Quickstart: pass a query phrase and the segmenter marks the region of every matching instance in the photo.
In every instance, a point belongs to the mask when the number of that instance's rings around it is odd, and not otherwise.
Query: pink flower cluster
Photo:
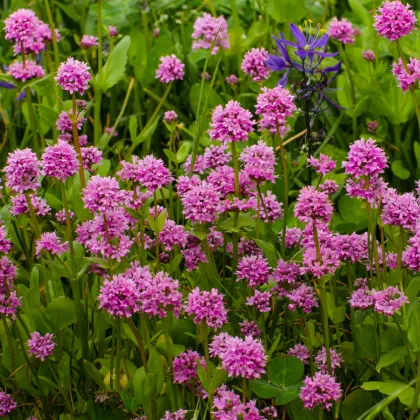
[[[169,83],[175,80],[183,80],[184,76],[184,69],[185,65],[173,54],[168,56],[160,57],[160,64],[156,72],[156,78],[160,80],[163,83]]]
[[[247,52],[244,57],[241,64],[241,68],[244,72],[246,74],[250,75],[253,81],[258,82],[268,78],[270,71],[265,65],[265,63],[268,58],[268,52],[263,48],[254,48]]]
[[[20,81],[25,82],[30,79],[44,77],[45,73],[42,67],[31,60],[26,60],[25,64],[18,62],[11,63],[9,67],[9,72],[13,78]]]
[[[33,332],[30,338],[27,343],[29,350],[29,354],[34,356],[44,361],[46,357],[51,356],[56,345],[56,344],[53,340],[54,337],[53,334],[47,333],[43,336],[38,332]]]
[[[91,75],[87,64],[74,59],[73,57],[69,57],[66,62],[61,63],[57,71],[57,75],[55,79],[57,82],[57,84],[61,86],[63,90],[67,91],[71,94],[78,92],[82,95],[88,88],[88,83],[91,79]]]
[[[229,48],[230,44],[227,31],[227,24],[223,15],[216,18],[212,16],[208,13],[204,13],[203,16],[197,18],[194,24],[194,30],[192,34],[194,41],[192,45],[193,50],[202,49],[210,49],[214,41],[214,44],[211,53],[213,55],[217,54],[220,48]]]
[[[330,21],[327,33],[330,38],[336,39],[340,42],[344,44],[351,44],[355,42],[355,37],[358,32],[353,26],[351,22],[344,18],[340,20],[335,17]]]
[[[398,63],[393,62],[393,68],[392,72],[398,83],[403,92],[407,90],[416,83],[420,81],[420,59],[410,57],[410,61],[405,65],[400,57],[398,60]]]

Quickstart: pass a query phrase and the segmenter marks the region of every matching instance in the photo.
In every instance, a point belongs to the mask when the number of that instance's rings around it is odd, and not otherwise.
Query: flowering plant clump
[[[141,1],[138,7],[113,1],[35,2],[4,2],[0,91],[0,419],[231,420],[315,419],[332,420],[381,419],[414,420],[420,416],[420,286],[420,58],[416,50],[418,5],[397,0],[336,2],[279,1]]]

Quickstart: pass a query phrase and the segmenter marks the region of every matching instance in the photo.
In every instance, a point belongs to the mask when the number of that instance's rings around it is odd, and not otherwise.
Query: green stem
[[[62,189],[62,197],[65,210],[66,220],[67,234],[69,243],[71,258],[71,263],[73,275],[75,276],[76,272],[75,267],[75,255],[73,243],[73,235],[71,227],[71,222],[68,203],[66,195],[65,184],[63,181],[61,185]]]
[[[35,213],[34,209],[32,204],[30,195],[28,194],[29,193],[25,194],[27,204],[32,222],[32,223],[36,238],[39,238],[41,235],[40,227],[37,219]]]
[[[59,59],[59,55],[57,39],[54,25],[54,21],[51,10],[49,2],[49,0],[45,0],[44,2],[47,15],[47,17],[50,29],[52,38],[53,49],[54,53],[54,57],[56,69],[58,68],[60,63]]]
[[[82,160],[81,150],[78,133],[77,122],[77,106],[75,94],[74,92],[72,95],[72,123],[73,139],[78,158],[79,162],[79,169],[80,181],[82,189],[86,187],[85,178],[83,164],[83,158]]]
[[[157,201],[156,190],[153,195],[154,199],[154,213],[155,233],[155,245],[156,261],[156,265],[158,271],[160,267],[160,258],[159,239],[158,218],[158,212]]]
[[[167,322],[167,317],[163,317],[162,321],[164,332],[166,345],[167,349],[168,359],[168,363],[169,365],[171,378],[173,378],[173,358],[172,345]]]
[[[404,293],[404,283],[402,269],[402,255],[404,248],[404,229],[400,225],[399,232],[399,242],[397,258],[397,280],[399,281],[401,293]],[[407,323],[407,319],[406,308],[404,304],[403,307],[403,323],[406,327]]]
[[[127,318],[127,322],[130,328],[134,334],[139,348],[141,358],[145,372],[147,373],[149,372],[146,355],[143,343],[139,332],[131,319],[132,318]]]
[[[417,362],[417,368],[416,383],[414,395],[411,409],[410,413],[409,420],[413,420],[415,415],[417,411],[418,402],[420,393],[420,360],[418,357]]]
[[[235,211],[234,216],[234,230],[232,236],[233,250],[233,254],[232,273],[234,277],[237,268],[238,260],[238,237],[239,213]],[[234,187],[235,194],[238,198],[240,194],[239,173],[239,164],[237,151],[235,142],[231,142],[231,148],[233,164],[234,174]]]
[[[98,0],[97,7],[97,33],[99,45],[98,50],[97,48],[98,54],[98,73],[99,79],[101,79],[102,73],[102,0]]]
[[[205,355],[206,365],[206,370],[207,380],[210,385],[211,378],[210,375],[210,366],[209,345],[209,331],[207,326],[204,322],[203,325],[203,343]],[[213,391],[210,387],[208,394],[208,399],[210,410],[210,417],[212,420],[213,416],[211,412],[213,405]]]
[[[8,324],[6,318],[3,317],[2,320],[5,330],[9,349],[10,365],[11,370],[12,374],[15,371],[15,367],[14,350],[12,338]]]
[[[116,326],[112,325],[112,336],[110,360],[110,389],[113,390],[114,388],[114,357],[115,337],[115,327]]]
[[[120,388],[120,362],[121,342],[121,334],[120,319],[118,316],[116,319],[116,334],[117,338],[116,357],[116,391],[119,392]]]
[[[31,90],[28,86],[25,90],[27,103],[28,113],[33,139],[34,145],[34,149],[36,152],[40,149],[39,139],[37,131],[37,127],[35,114],[32,101],[32,95]]]
[[[284,188],[284,206],[283,227],[281,249],[282,250],[281,255],[285,260],[286,246],[286,235],[287,227],[288,205],[288,194],[289,196],[288,185],[289,183],[288,178],[287,157],[284,148],[282,140],[280,134],[278,123],[276,121],[276,126],[277,134],[279,142],[282,161],[283,176]]]

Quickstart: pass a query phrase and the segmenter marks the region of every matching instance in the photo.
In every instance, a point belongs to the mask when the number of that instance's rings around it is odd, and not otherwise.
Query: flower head
[[[134,281],[129,277],[122,274],[120,275],[116,275],[110,280],[105,280],[102,286],[98,297],[99,303],[99,308],[104,308],[112,317],[123,317],[127,318],[131,317],[134,313],[138,312],[139,308],[138,302],[140,298],[140,293]]]
[[[300,191],[294,210],[294,214],[301,222],[306,223],[316,220],[320,220],[325,222],[329,222],[332,216],[333,208],[328,196],[328,195],[323,192],[317,190],[311,186],[305,186]]]
[[[318,406],[320,406],[329,411],[332,405],[332,401],[338,401],[342,395],[340,384],[336,382],[336,377],[320,372],[316,372],[313,377],[306,377],[304,380],[304,385],[301,389],[300,397],[304,404],[304,408],[311,410]]]
[[[171,110],[167,111],[166,111],[163,118],[165,122],[170,123],[171,123],[177,120],[178,119],[178,115],[175,111]]]
[[[88,83],[91,79],[91,75],[87,64],[74,59],[73,57],[69,57],[66,62],[61,63],[58,69],[56,78],[57,84],[61,86],[63,90],[67,91],[71,94],[78,92],[83,96],[84,91],[88,89]]]
[[[166,187],[172,182],[173,178],[170,172],[166,167],[163,161],[154,157],[153,155],[147,155],[142,159],[138,160],[134,166],[135,176],[135,180],[152,192],[159,188]]]
[[[261,336],[262,334],[261,330],[255,322],[256,321],[248,321],[246,318],[244,321],[239,324],[241,328],[241,334],[245,336],[252,336],[253,338],[257,338]]]
[[[353,27],[351,22],[350,22],[345,18],[339,20],[335,16],[331,21],[329,25],[328,32],[329,37],[335,39],[344,44],[350,44],[354,43],[355,39],[356,32],[354,27]]]
[[[317,354],[314,359],[315,363],[322,373],[328,373],[327,356],[325,347],[322,347]],[[331,368],[333,374],[335,369],[340,367],[344,361],[343,360],[340,353],[335,350],[336,349],[331,348],[330,351]]]
[[[44,232],[41,236],[36,242],[36,255],[38,259],[43,251],[49,252],[53,255],[57,255],[59,256],[63,253],[68,251],[68,243],[66,242],[63,243],[59,237],[58,237],[56,232]]]
[[[94,146],[89,146],[91,147],[82,147],[81,150],[81,155],[83,164],[83,168],[87,170],[91,173],[94,173],[93,165],[95,164],[99,164],[102,160],[102,151],[98,149],[98,148]]]
[[[269,312],[271,309],[270,302],[271,304],[271,294],[269,291],[261,292],[259,290],[255,290],[253,295],[246,299],[246,305],[250,306],[254,306],[259,312]]]
[[[2,256],[0,260],[0,293],[4,294],[8,294],[13,288],[14,283],[16,276],[16,267],[6,256]]]
[[[38,160],[36,154],[28,148],[21,150],[17,150],[11,153],[9,153],[5,169],[4,169],[6,176],[6,185],[14,192],[18,192],[22,193],[28,190],[37,190],[40,186],[38,179],[40,176],[40,169]]]
[[[314,158],[316,157],[311,156],[308,160],[308,164],[317,172],[323,175],[325,175],[335,169],[336,165],[333,159],[328,156],[321,154],[320,153],[319,159]]]
[[[221,328],[227,321],[227,311],[225,307],[222,294],[218,293],[218,290],[214,288],[210,291],[202,291],[197,287],[189,294],[187,303],[185,309],[186,313],[194,317],[194,322],[197,324],[204,322],[208,327],[216,329]]]
[[[362,54],[363,59],[365,59],[367,61],[373,61],[377,58],[376,57],[375,53],[371,50],[364,50]]]
[[[165,56],[160,57],[160,64],[156,72],[156,78],[160,80],[163,83],[169,83],[175,80],[183,80],[184,76],[184,69],[185,65],[173,54],[171,55]]]
[[[4,392],[0,391],[0,417],[7,417],[10,412],[17,408],[17,404],[12,397],[12,396]]]
[[[288,352],[288,356],[293,356],[298,358],[305,364],[309,361],[310,357],[310,353],[309,349],[305,346],[300,344],[296,344],[291,348],[290,348]]]
[[[267,283],[269,276],[270,272],[270,268],[268,262],[266,258],[260,255],[253,255],[249,256],[244,256],[239,260],[236,275],[238,280],[246,280],[250,287],[254,288],[262,284]]]
[[[118,35],[118,31],[116,27],[111,25],[109,25],[108,28],[108,33],[110,37],[117,37]]]
[[[316,299],[316,295],[312,287],[302,284],[300,286],[292,290],[285,295],[290,301],[288,306],[289,310],[295,311],[299,308],[303,309],[303,311],[308,313],[311,312],[314,307],[318,307],[318,303]]]
[[[93,176],[89,181],[87,185],[83,190],[83,200],[87,209],[88,209],[92,212],[101,211],[101,212],[116,208],[123,203],[124,197],[124,193],[119,188],[119,184],[115,178],[109,177]]]
[[[379,313],[382,313],[388,317],[392,317],[396,311],[397,311],[401,308],[404,303],[409,303],[408,299],[405,294],[392,286],[387,287],[389,288],[380,291],[372,290],[372,294],[374,301],[374,310]]]
[[[188,384],[194,382],[198,379],[197,371],[198,363],[204,368],[206,367],[206,363],[204,358],[198,352],[190,350],[180,353],[173,361],[174,383],[184,383]]]
[[[204,13],[203,16],[197,18],[194,24],[194,30],[192,34],[194,41],[192,46],[193,50],[201,49],[210,49],[215,38],[216,38],[211,54],[215,55],[218,51],[220,47],[228,49],[230,46],[227,30],[227,24],[224,16],[214,17],[208,13]]]
[[[57,144],[46,148],[43,154],[41,163],[44,175],[59,179],[63,182],[69,177],[71,177],[76,174],[79,168],[79,163],[76,152],[73,146],[70,145],[66,142],[59,140]]]
[[[255,122],[252,118],[251,112],[241,107],[240,103],[235,101],[231,100],[225,106],[219,105],[213,110],[211,125],[211,130],[209,130],[210,138],[214,140],[220,140],[223,144],[232,142],[247,141],[250,132],[254,131],[253,126]]]
[[[390,1],[386,0],[378,9],[378,14],[374,15],[375,22],[373,26],[377,30],[378,34],[392,41],[394,41],[412,32],[416,24],[417,20],[410,4],[404,5],[398,0]]]
[[[180,409],[180,410],[171,413],[170,411],[166,411],[164,417],[161,419],[164,420],[185,420],[185,415],[187,414],[187,410]]]
[[[237,85],[239,81],[238,77],[234,74],[231,74],[225,78],[226,83],[227,83],[232,86]]]
[[[9,67],[9,71],[12,77],[17,80],[24,82],[31,79],[36,78],[42,78],[45,74],[44,70],[41,65],[37,65],[33,60],[27,60],[25,64],[18,62],[12,63]]]
[[[253,81],[258,82],[268,78],[270,71],[265,65],[265,63],[268,58],[268,52],[263,48],[252,48],[252,50],[248,51],[245,55],[241,64],[241,69],[247,74],[251,76]]]
[[[53,334],[47,333],[43,336],[38,332],[33,332],[30,338],[27,343],[29,348],[29,354],[34,356],[44,361],[46,356],[47,357],[53,354],[53,350],[56,344],[53,340]]]
[[[80,42],[80,46],[84,49],[89,49],[96,46],[99,46],[98,38],[96,36],[86,35],[87,34],[83,35],[81,40]]]
[[[266,145],[263,140],[259,140],[259,142],[255,145],[245,148],[241,154],[239,159],[243,162],[244,170],[250,179],[254,180],[259,183],[266,181],[275,181],[275,174],[274,176],[276,162],[273,148]]]

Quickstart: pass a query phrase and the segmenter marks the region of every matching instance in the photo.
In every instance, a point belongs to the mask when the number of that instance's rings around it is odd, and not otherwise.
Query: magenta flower
[[[61,256],[61,254],[68,251],[68,243],[66,242],[63,243],[59,237],[58,237],[56,232],[44,232],[41,236],[36,242],[36,251],[35,253],[38,259],[43,251],[49,252],[50,254],[55,255]]]
[[[353,292],[349,301],[350,305],[352,308],[364,310],[370,308],[374,306],[374,299],[371,292],[366,288],[362,287]]]
[[[420,80],[420,60],[415,58],[410,57],[410,60],[408,64],[406,69],[401,58],[398,59],[398,63],[393,62],[393,68],[392,72],[397,81],[399,86],[403,92],[407,91],[413,85]]]
[[[278,124],[281,133],[281,128],[285,126],[287,117],[291,117],[296,109],[296,105],[294,103],[294,96],[286,89],[280,86],[276,86],[273,90],[266,87],[262,87],[262,93],[257,96],[256,113],[262,117],[259,123],[260,130],[268,129],[271,133],[276,133]]]
[[[12,246],[8,238],[7,237],[7,233],[4,226],[0,224],[0,252],[5,253],[7,254]]]
[[[98,149],[98,148],[94,146],[89,146],[91,147],[82,147],[81,149],[81,153],[83,165],[83,168],[89,171],[90,174],[94,173],[93,165],[95,164],[99,164],[102,160],[102,151]]]
[[[63,133],[68,132],[72,133],[72,111],[66,112],[67,111],[62,111],[59,115],[58,119],[56,121],[56,128]],[[76,125],[78,130],[81,130],[86,120],[84,117],[78,115]],[[68,143],[71,143],[73,139],[71,135],[70,135]],[[79,140],[80,142],[80,137]]]
[[[265,353],[263,345],[260,341],[249,336],[247,336],[243,339],[227,335],[225,338],[225,342],[218,356],[221,360],[222,368],[227,371],[229,377],[241,377],[249,379],[254,379],[259,378],[265,373],[265,369],[267,357]]]
[[[328,373],[328,371],[326,349],[325,347],[322,347],[317,354],[314,359],[314,361],[318,368],[323,374]],[[344,361],[342,358],[340,353],[335,350],[336,349],[331,348],[330,350],[331,366],[332,372],[333,374],[335,369],[340,367]]]
[[[255,322],[256,321],[248,321],[247,319],[243,319],[245,320],[239,324],[241,328],[241,334],[245,336],[252,336],[253,338],[257,338],[261,336],[262,334],[261,330]]]
[[[21,301],[21,297],[17,297],[16,291],[12,291],[9,295],[0,293],[0,315],[3,315],[14,320],[16,319],[16,312],[22,305]]]
[[[160,63],[158,68],[156,72],[156,79],[159,79],[163,83],[169,83],[175,80],[183,80],[184,76],[184,69],[185,65],[173,54],[172,55],[164,56],[160,57]]]
[[[190,189],[182,196],[181,200],[183,207],[183,213],[187,219],[193,222],[203,223],[207,222],[214,223],[218,216],[217,210],[221,198],[212,185],[204,181],[200,185],[194,186]]]
[[[108,32],[110,37],[117,37],[118,35],[118,31],[116,27],[115,26],[109,25],[108,28]]]
[[[56,78],[57,84],[61,86],[63,90],[67,91],[71,94],[78,92],[83,96],[84,91],[88,89],[88,83],[91,79],[91,75],[87,64],[74,59],[73,57],[69,57],[66,62],[61,63],[58,69]]]
[[[374,288],[372,291],[372,295],[375,302],[374,305],[374,310],[379,313],[382,313],[388,317],[392,317],[396,311],[398,311],[405,303],[409,303],[408,299],[405,294],[393,286],[389,286],[388,288],[383,290],[377,291]]]
[[[269,189],[266,194],[261,196],[261,200],[260,209],[258,217],[266,223],[273,222],[278,219],[280,219],[283,215],[282,207],[283,203],[280,203],[275,195]]]
[[[218,146],[214,145],[210,145],[210,146],[204,149],[203,157],[206,165],[206,169],[214,169],[226,165],[230,162],[231,158],[231,153],[227,149],[227,145]]]
[[[337,39],[340,42],[344,44],[354,44],[355,40],[356,31],[351,22],[350,22],[345,18],[339,20],[335,16],[330,22],[329,27],[327,32],[329,37],[333,39]]]
[[[0,294],[8,294],[13,288],[16,276],[17,269],[13,263],[5,256],[0,258]]]
[[[94,47],[99,46],[98,38],[96,36],[86,35],[87,34],[83,35],[81,40],[80,42],[80,46],[84,49],[89,49]]]
[[[291,248],[299,244],[302,236],[302,231],[300,228],[294,227],[292,228],[287,228],[286,231],[286,237],[285,244],[286,248]],[[279,232],[279,239],[281,242],[282,238],[283,232],[281,229]]]
[[[198,352],[190,350],[181,353],[176,357],[175,357],[173,361],[174,383],[183,383],[188,384],[196,382],[198,378],[197,371],[198,363],[204,368],[206,368],[206,363],[204,358]]]
[[[420,227],[418,224],[413,236],[409,239],[409,245],[403,253],[403,261],[406,266],[415,273],[420,272]]]
[[[368,132],[373,133],[376,131],[379,125],[379,122],[375,120],[367,122],[367,126]]]
[[[294,284],[300,276],[300,269],[298,264],[291,262],[287,262],[279,258],[277,266],[274,270],[272,274],[274,281],[281,285],[286,284]]]
[[[311,410],[318,406],[320,406],[329,411],[332,405],[332,401],[338,401],[342,395],[340,384],[336,382],[336,377],[325,374],[317,371],[313,377],[306,377],[304,380],[304,385],[301,389],[300,397],[304,404],[304,408]]]
[[[213,288],[210,292],[206,291],[202,291],[197,287],[188,295],[188,302],[185,307],[185,311],[188,315],[192,315],[195,323],[198,324],[205,323],[207,326],[216,330],[224,325],[227,321],[227,311],[224,305],[223,295],[219,293],[217,289]]]
[[[331,180],[326,180],[325,182],[318,187],[319,191],[323,192],[329,196],[333,195],[334,194],[338,191],[340,187],[339,186],[335,181]]]
[[[216,38],[211,54],[214,55],[218,52],[220,47],[227,49],[230,45],[227,30],[227,24],[223,15],[216,18],[205,12],[202,17],[198,17],[194,24],[194,30],[192,34],[194,41],[192,45],[193,50],[202,49],[210,49],[215,38]]]
[[[332,158],[328,156],[321,154],[320,153],[319,159],[317,159],[313,156],[309,157],[308,160],[308,164],[317,172],[323,175],[325,175],[335,169],[336,165],[336,164]]]
[[[239,81],[238,77],[234,74],[231,74],[225,78],[226,83],[227,83],[232,86],[237,85]]]
[[[45,73],[42,67],[31,60],[27,60],[25,64],[18,62],[11,63],[9,67],[9,72],[12,77],[17,80],[24,82],[31,79],[45,77]]]
[[[53,334],[47,333],[43,336],[38,332],[33,332],[28,340],[27,344],[29,348],[29,354],[34,356],[44,361],[46,357],[52,355],[56,344],[53,340]]]
[[[111,177],[102,177],[97,175],[92,177],[89,181],[87,185],[83,190],[83,194],[82,198],[85,204],[86,208],[93,212],[100,211],[102,212],[116,208],[124,202],[124,193],[119,189],[119,185],[116,179]]]
[[[164,420],[185,420],[185,416],[188,411],[186,410],[181,409],[177,411],[172,413],[170,411],[166,411],[164,417],[161,419]]]
[[[270,267],[266,258],[260,255],[252,255],[250,256],[245,256],[240,259],[238,263],[237,272],[236,270],[237,281],[242,280],[246,280],[249,286],[255,289],[258,286],[262,284],[267,283],[269,278],[270,272]]]
[[[253,81],[258,82],[268,78],[270,71],[265,65],[266,60],[267,60],[269,55],[267,51],[263,48],[253,48],[245,54],[241,64],[241,68],[245,73],[251,76]]]
[[[375,53],[371,50],[364,50],[362,54],[363,59],[365,59],[367,61],[375,61],[376,57]]]
[[[406,193],[399,195],[394,189],[390,188],[384,196],[382,202],[383,204],[381,217],[384,224],[395,226],[400,226],[407,230],[414,230],[416,227],[417,221],[420,216],[420,206],[416,198],[413,193]]]
[[[65,209],[61,209],[63,210],[58,211],[55,216],[58,223],[62,224],[66,224],[66,213]],[[71,211],[69,211],[69,219],[72,220],[74,219],[75,215],[75,213]]]
[[[28,190],[37,190],[40,186],[38,179],[40,176],[40,169],[38,160],[36,154],[28,148],[21,150],[17,150],[11,153],[9,153],[6,165],[4,169],[6,176],[6,185],[14,192],[24,193]]]
[[[261,292],[257,290],[255,290],[253,295],[246,299],[246,305],[255,307],[257,311],[262,312],[269,312],[271,309],[270,305],[271,301],[271,294],[269,291]]]
[[[311,186],[305,186],[300,191],[294,210],[295,217],[297,217],[301,222],[306,223],[317,220],[320,220],[328,223],[333,215],[333,208],[328,196],[328,195],[323,192],[317,190]]]
[[[157,159],[152,155],[147,155],[142,159],[138,160],[134,166],[135,176],[135,180],[152,192],[163,187],[167,187],[172,182],[173,178],[170,172],[166,167],[161,159]]]
[[[158,272],[152,279],[151,281],[146,284],[144,289],[140,293],[140,310],[151,317],[154,316],[161,318],[167,317],[169,311],[172,311],[177,317],[180,313],[182,305],[181,303],[182,294],[179,290],[179,284],[178,280],[174,280],[170,276],[163,272]]]
[[[404,5],[398,0],[393,1],[387,1],[383,3],[381,7],[378,8],[378,14],[374,15],[375,22],[373,26],[377,30],[378,34],[392,41],[394,41],[412,32],[416,24],[417,20],[414,12],[411,8],[411,4]]]
[[[177,225],[176,222],[170,219],[166,219],[164,225],[162,229],[159,233],[159,243],[164,245],[166,251],[171,251],[175,246],[183,248],[187,245],[188,238],[188,234],[183,225]]]
[[[8,394],[4,392],[0,391],[0,417],[7,417],[10,412],[17,408],[17,404],[12,397]],[[21,9],[19,10],[23,10],[25,9]]]
[[[111,280],[105,280],[102,286],[98,297],[99,303],[98,307],[106,310],[111,316],[128,318],[139,311],[139,307],[138,303],[140,298],[140,293],[134,281],[123,274],[119,275],[115,275]]]
[[[288,354],[289,356],[293,356],[298,358],[305,364],[309,361],[310,357],[310,353],[308,348],[305,346],[300,344],[296,344],[291,348],[289,349]]]
[[[258,183],[266,181],[274,182],[276,177],[274,173],[276,163],[274,149],[271,147],[266,145],[263,140],[259,140],[257,144],[245,148],[241,154],[239,159],[243,162],[244,171],[250,178]]]
[[[38,27],[41,22],[32,10],[21,8],[14,12],[4,21],[5,25],[4,29],[6,33],[5,39],[16,43],[18,52],[21,52],[22,45],[23,43],[24,48],[38,41],[36,36]],[[42,43],[38,46],[37,51],[32,51],[38,53],[42,48]]]
[[[204,263],[208,262],[206,254],[200,244],[196,245],[189,245],[181,251],[181,253],[185,260],[185,266],[189,272],[195,270],[201,262]]]
[[[290,301],[288,306],[289,310],[295,311],[299,308],[308,313],[311,312],[314,307],[319,307],[318,303],[316,299],[316,295],[312,287],[303,284],[296,288],[292,290],[285,295]]]
[[[164,121],[168,123],[172,123],[178,119],[178,114],[173,110],[168,110],[170,111],[166,111],[164,115]]]
[[[43,153],[41,162],[43,173],[44,175],[59,179],[63,182],[69,177],[71,177],[78,172],[79,166],[79,162],[74,147],[63,141],[59,140],[57,144],[52,146],[48,146]]]
[[[213,110],[209,133],[212,140],[220,140],[223,144],[232,142],[247,141],[250,132],[254,131],[253,125],[256,123],[252,118],[251,112],[241,107],[240,103],[232,100],[226,104],[225,108],[221,105],[219,105]]]
[[[19,194],[19,195],[11,197],[11,204],[10,213],[14,216],[21,214],[28,214],[29,210],[26,197],[24,194]],[[49,214],[51,210],[50,205],[49,207],[44,199],[39,197],[33,194],[32,193],[29,197],[34,210],[34,213],[39,216],[45,216]]]

